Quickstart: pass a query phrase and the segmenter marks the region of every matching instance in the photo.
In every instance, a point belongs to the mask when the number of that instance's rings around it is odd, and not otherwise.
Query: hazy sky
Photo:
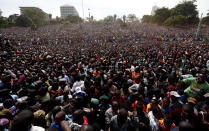
[[[140,18],[145,14],[151,14],[152,6],[157,5],[158,7],[162,7],[164,6],[170,8],[174,7],[177,4],[183,0],[83,0],[84,9],[84,13],[85,17],[87,17],[89,13],[88,9],[90,9],[90,13],[98,20],[108,15],[118,14],[116,15],[120,17],[125,14],[127,14],[125,15],[132,13],[132,14],[136,14],[136,16]],[[60,5],[62,5],[67,4],[72,5],[76,8],[79,13],[80,16],[83,17],[82,8],[82,0],[0,0],[0,8],[3,12],[3,16],[7,17],[10,15],[15,13],[18,14],[20,13],[19,8],[21,6],[33,6],[41,8],[41,9],[47,13],[51,13],[53,18],[57,17],[55,16],[60,16]],[[206,15],[209,9],[209,0],[197,0],[197,3],[199,12],[204,14],[204,16]]]

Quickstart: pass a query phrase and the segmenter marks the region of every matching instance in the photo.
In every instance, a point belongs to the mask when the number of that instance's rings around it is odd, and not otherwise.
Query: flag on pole
[[[98,55],[96,53],[96,57],[99,62],[100,60],[100,59]]]
[[[178,47],[177,50],[176,56],[178,57],[179,56]]]
[[[186,41],[185,39],[185,43],[188,42],[188,43],[192,41],[193,39],[191,35]]]
[[[159,62],[161,62],[165,64],[167,64],[167,63],[164,59]]]
[[[17,48],[16,52],[17,54],[21,54],[21,53]]]

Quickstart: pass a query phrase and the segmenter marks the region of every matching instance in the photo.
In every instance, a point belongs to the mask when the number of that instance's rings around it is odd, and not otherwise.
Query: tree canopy
[[[30,20],[32,23],[30,24],[34,24],[40,26],[38,25],[43,25],[46,21],[46,15],[41,9],[35,8],[27,8],[23,10],[23,14],[21,15],[24,15],[25,18],[30,19]]]
[[[79,23],[83,21],[82,18],[81,18],[78,16],[72,15],[68,15],[65,20],[68,21],[70,22],[68,23]]]
[[[144,15],[142,19],[142,22],[147,23],[152,23],[160,25],[175,26],[187,24],[194,24],[198,23],[199,19],[198,16],[197,5],[194,3],[197,2],[193,0],[191,1],[183,1],[175,6],[174,8],[169,9],[164,7],[162,8],[157,9],[154,16],[148,15]]]

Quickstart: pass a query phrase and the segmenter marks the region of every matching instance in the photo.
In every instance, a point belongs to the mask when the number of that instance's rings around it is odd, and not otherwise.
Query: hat
[[[91,98],[91,103],[95,105],[99,105],[99,100],[95,98]]]
[[[207,93],[203,96],[207,98],[209,97],[209,93]]]
[[[170,96],[180,97],[180,95],[175,91],[171,91],[170,94]]]
[[[127,84],[132,84],[133,82],[130,78],[127,82]]]
[[[9,124],[9,120],[6,118],[1,118],[0,121],[0,126],[3,127],[7,126]]]
[[[191,97],[187,98],[188,103],[191,103],[196,104],[196,101],[198,101],[194,98]]]
[[[0,113],[0,117],[4,117],[9,118],[9,119],[13,117],[12,114],[9,109],[3,109]]]
[[[28,98],[28,96],[24,96],[22,97],[17,99],[17,102],[22,103],[22,102],[27,100]]]
[[[81,87],[78,87],[75,89],[76,93],[80,93],[81,91]]]
[[[68,95],[68,99],[72,99],[72,95]]]
[[[105,95],[104,95],[100,98],[104,100],[109,100],[109,97]]]
[[[34,118],[38,118],[43,117],[44,119],[45,115],[45,112],[43,110],[39,110],[35,112],[34,113]]]

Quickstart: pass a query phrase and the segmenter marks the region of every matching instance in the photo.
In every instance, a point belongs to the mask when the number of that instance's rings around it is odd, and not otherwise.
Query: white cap
[[[78,87],[75,89],[76,93],[82,92],[81,91],[81,87]]]
[[[180,97],[180,95],[175,91],[171,91],[170,94],[170,96]]]

